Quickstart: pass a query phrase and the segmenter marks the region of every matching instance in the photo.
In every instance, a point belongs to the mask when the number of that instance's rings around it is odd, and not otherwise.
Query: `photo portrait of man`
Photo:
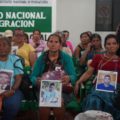
[[[108,73],[108,75],[104,75],[103,79],[103,83],[101,83],[97,84],[96,90],[97,89],[106,90],[110,91],[114,91],[115,90],[115,86],[111,84],[111,77]]]
[[[39,106],[42,107],[61,107],[61,97],[62,93],[61,95],[62,89],[62,82],[61,84],[60,80],[42,80],[41,87],[40,86],[40,91]]]
[[[58,102],[58,94],[55,88],[55,84],[54,83],[50,83],[50,84],[46,91],[44,91],[43,98],[43,102],[49,103],[47,102],[54,103]]]
[[[4,71],[0,71],[0,90],[4,90],[2,91],[7,90],[11,89],[10,88],[10,87],[11,74],[9,74],[9,73]]]

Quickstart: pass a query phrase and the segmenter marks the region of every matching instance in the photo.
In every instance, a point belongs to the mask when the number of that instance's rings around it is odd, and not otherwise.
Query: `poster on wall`
[[[32,33],[35,29],[39,29],[42,33],[48,34],[54,32],[56,29],[56,0],[0,0],[0,33],[4,32],[4,31],[9,29],[12,30],[17,29],[15,28],[20,28],[24,30],[25,32]]]

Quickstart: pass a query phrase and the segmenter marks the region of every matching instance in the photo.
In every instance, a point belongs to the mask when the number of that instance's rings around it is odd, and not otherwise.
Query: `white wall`
[[[69,30],[70,32],[70,38],[72,41],[75,47],[79,42],[79,37],[81,33],[90,30],[88,31],[95,32],[95,7],[96,3],[94,2],[97,0],[57,0],[57,30]],[[103,39],[104,39],[105,35],[109,33],[107,32],[99,32]]]

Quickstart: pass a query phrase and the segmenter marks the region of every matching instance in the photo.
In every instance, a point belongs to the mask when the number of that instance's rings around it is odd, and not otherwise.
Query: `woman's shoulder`
[[[69,57],[71,58],[71,56],[67,53],[63,51],[60,51],[60,55],[64,58],[65,56],[66,58]]]
[[[22,58],[18,55],[14,54],[9,54],[9,59],[11,59],[16,60]]]
[[[9,60],[13,60],[14,62],[18,60],[22,60],[25,59],[20,56],[15,54],[10,54],[9,56]]]

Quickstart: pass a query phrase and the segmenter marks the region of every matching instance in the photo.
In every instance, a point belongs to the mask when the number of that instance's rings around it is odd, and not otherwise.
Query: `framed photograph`
[[[39,106],[42,107],[61,107],[61,103],[62,95],[61,97],[62,88],[62,84],[60,80],[42,80],[41,83],[40,91],[39,100]]]
[[[117,80],[117,72],[112,71],[108,71],[100,70],[98,72],[96,86],[96,90],[100,91],[113,92],[116,90]]]
[[[1,69],[0,72],[0,93],[2,93],[6,91],[6,90],[10,90],[11,86],[11,79],[13,75],[13,71],[11,70]]]

